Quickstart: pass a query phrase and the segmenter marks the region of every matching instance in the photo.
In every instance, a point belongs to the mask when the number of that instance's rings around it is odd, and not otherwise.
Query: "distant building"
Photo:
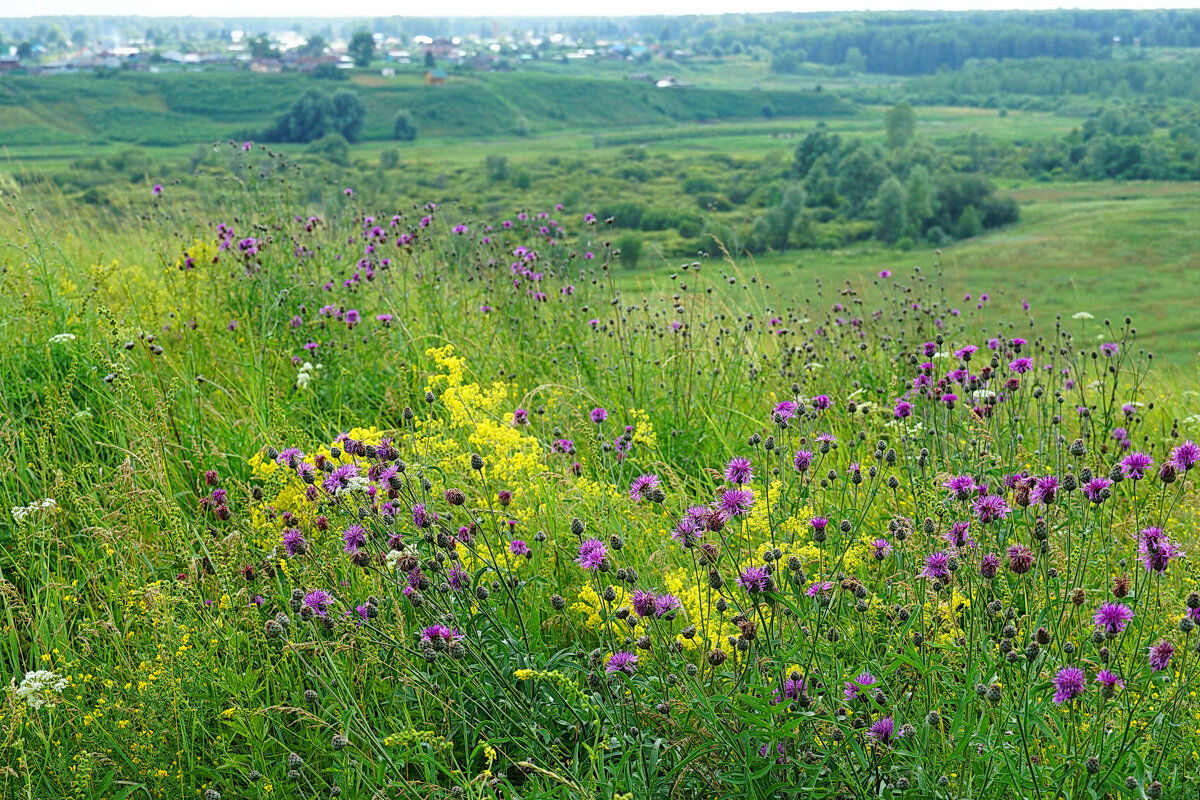
[[[436,85],[440,86],[445,84],[449,74],[445,70],[439,69],[434,69],[426,72],[425,77],[425,83],[432,86]]]
[[[431,54],[436,59],[446,59],[457,58],[460,54],[458,46],[451,40],[438,38],[424,45],[423,52],[427,54]]]
[[[24,69],[24,66],[17,55],[9,55],[0,55],[0,72],[13,72]]]
[[[385,78],[391,78],[395,76],[395,69],[392,67],[385,67],[381,69],[381,76]]]
[[[278,73],[282,71],[282,63],[277,59],[267,58],[251,59],[249,68],[251,72],[260,73]]]
[[[386,61],[393,63],[407,64],[411,62],[411,55],[409,51],[405,50],[389,50],[386,54]]]

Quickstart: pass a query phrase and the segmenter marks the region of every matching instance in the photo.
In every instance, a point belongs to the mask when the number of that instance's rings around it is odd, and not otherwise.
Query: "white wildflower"
[[[25,507],[16,506],[12,507],[10,511],[14,520],[19,523],[27,516],[43,510],[49,510],[57,507],[56,501],[52,498],[45,498],[36,501]]]
[[[60,333],[53,336],[49,339],[49,343],[65,343],[76,339],[76,335],[69,333]]]
[[[17,697],[24,700],[30,708],[39,709],[55,696],[61,693],[68,683],[67,679],[51,671],[35,671],[26,674],[20,685],[15,692]]]
[[[1072,318],[1078,320],[1088,320],[1093,319],[1093,315],[1091,313],[1084,311],[1079,311],[1072,315]]]

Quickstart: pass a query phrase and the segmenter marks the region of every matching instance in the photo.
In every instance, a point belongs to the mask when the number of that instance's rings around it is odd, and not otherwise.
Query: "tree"
[[[368,67],[374,54],[375,44],[373,35],[366,31],[359,31],[352,36],[347,48],[347,52],[353,59],[356,66],[361,67]]]
[[[417,136],[418,129],[412,116],[408,110],[400,109],[395,115],[393,125],[393,135],[395,139],[402,141],[413,141]]]
[[[837,170],[838,192],[846,201],[845,215],[850,218],[863,217],[869,203],[875,197],[879,187],[890,174],[886,166],[864,147],[860,146],[850,154],[841,159]]]
[[[890,244],[894,243],[903,235],[906,225],[905,193],[904,188],[896,177],[892,176],[881,184],[876,197],[876,237]]]
[[[278,56],[278,52],[275,48],[267,34],[263,33],[248,40],[248,44],[251,56],[256,59],[273,58]]]
[[[429,69],[433,69],[436,65],[436,60],[431,50],[424,53],[424,64],[425,68]]]
[[[78,29],[71,35],[71,43],[76,47],[84,47],[88,41],[88,37],[85,31]]]
[[[980,217],[978,212],[973,205],[967,207],[962,213],[956,225],[954,234],[957,239],[966,239],[979,235],[983,229]]]
[[[932,187],[929,172],[923,165],[916,165],[910,169],[905,200],[906,216],[909,223],[918,235],[923,233],[926,222],[934,215]]]
[[[340,90],[332,96],[317,88],[308,90],[264,132],[262,138],[267,141],[300,142],[311,142],[333,132],[338,133],[350,142],[357,140],[365,120],[365,108],[355,93],[347,90]]]
[[[854,72],[865,72],[867,67],[867,59],[858,47],[849,47],[845,53],[843,64],[850,70]]]
[[[911,140],[914,134],[916,118],[912,107],[906,102],[902,102],[890,107],[885,116],[886,139],[888,148],[897,149],[903,147]]]
[[[307,39],[304,45],[297,48],[297,52],[304,56],[313,57],[318,57],[324,54],[325,49],[329,46],[327,40],[319,34],[315,34]]]
[[[349,142],[357,142],[365,120],[366,113],[365,106],[354,92],[342,88],[334,94],[332,98],[333,117],[332,124]]]

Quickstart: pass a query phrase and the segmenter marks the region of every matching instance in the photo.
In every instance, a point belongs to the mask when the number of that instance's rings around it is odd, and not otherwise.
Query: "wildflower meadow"
[[[0,502],[0,791],[9,798],[1038,798],[1193,798],[1200,782],[1200,703],[1197,699],[1200,430],[1196,374],[1160,368],[1137,337],[1138,319],[1039,314],[1039,299],[1002,283],[948,295],[937,252],[912,252],[913,266],[853,282],[815,273],[787,295],[713,246],[651,285],[623,275],[608,221],[581,207],[520,208],[494,220],[431,204],[395,208],[384,193],[329,186],[320,202],[293,188],[295,168],[261,147],[230,145],[241,171],[193,190],[150,184],[124,209],[74,209],[64,197],[32,191],[7,197],[0,246]]]

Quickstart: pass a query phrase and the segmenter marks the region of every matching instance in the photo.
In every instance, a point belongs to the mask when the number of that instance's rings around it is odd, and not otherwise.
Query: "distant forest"
[[[429,17],[337,18],[210,18],[60,16],[0,20],[0,45],[25,41],[56,42],[81,32],[94,41],[120,37],[160,44],[223,39],[234,29],[252,33],[290,29],[310,36],[347,37],[360,29],[404,39],[417,35],[447,36],[535,34],[564,33],[582,42],[635,39],[668,44],[703,54],[759,52],[769,58],[774,72],[797,72],[806,62],[847,67],[855,71],[904,75],[932,74],[943,68],[956,69],[973,59],[1086,58],[1102,56],[1118,47],[1200,47],[1200,10],[1071,10],[1046,12],[913,12],[886,14],[836,13],[733,14],[704,16],[471,18]]]

